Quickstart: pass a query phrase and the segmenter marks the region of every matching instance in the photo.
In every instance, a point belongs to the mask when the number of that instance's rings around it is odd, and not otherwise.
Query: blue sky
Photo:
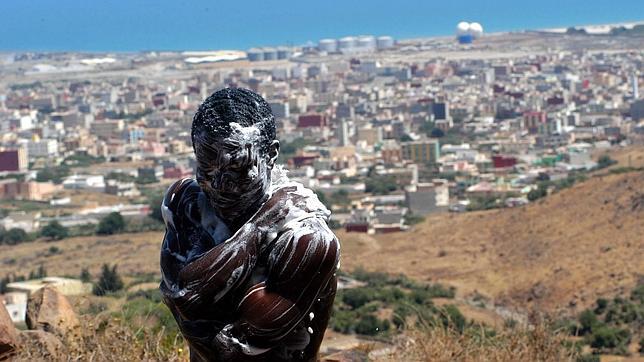
[[[308,40],[316,41],[323,37],[337,37],[354,34],[392,35],[399,38],[407,37],[451,34],[457,22],[463,20],[481,22],[486,31],[515,30],[562,26],[644,20],[644,1],[546,0],[525,2],[504,0],[490,1],[454,1],[408,0],[386,1],[377,0],[343,1],[336,0],[316,1],[272,1],[248,0],[244,1],[166,0],[0,0],[0,50],[47,50],[128,51],[157,49],[162,50],[247,48],[253,46],[290,44],[300,44]]]

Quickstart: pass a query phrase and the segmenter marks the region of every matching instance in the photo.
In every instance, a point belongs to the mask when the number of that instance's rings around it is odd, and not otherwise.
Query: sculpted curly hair
[[[202,142],[210,142],[230,136],[232,129],[230,123],[235,122],[244,127],[255,125],[260,131],[260,149],[265,155],[268,151],[271,143],[276,138],[276,129],[274,116],[268,103],[258,94],[250,90],[242,88],[224,88],[210,95],[199,107],[193,118],[191,133],[192,143],[195,150],[195,143]]]

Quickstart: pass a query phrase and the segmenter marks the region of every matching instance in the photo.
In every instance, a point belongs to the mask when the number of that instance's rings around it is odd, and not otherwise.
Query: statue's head
[[[197,181],[212,205],[223,218],[234,223],[256,210],[267,197],[271,179],[271,171],[276,161],[279,150],[279,143],[276,139],[276,131],[274,117],[268,103],[259,95],[247,89],[235,88],[225,88],[210,95],[199,107],[193,119],[191,135],[193,147],[197,162]]]

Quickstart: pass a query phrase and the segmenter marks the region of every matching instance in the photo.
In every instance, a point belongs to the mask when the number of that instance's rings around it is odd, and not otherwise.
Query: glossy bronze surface
[[[166,227],[161,253],[162,282],[160,286],[164,301],[169,307],[190,347],[192,360],[231,361],[315,361],[327,325],[336,291],[336,274],[340,249],[339,242],[326,224],[330,213],[319,201],[314,193],[286,177],[285,172],[274,165],[280,143],[274,140],[274,122],[266,101],[250,91],[225,89],[212,95],[202,104],[193,121],[193,144],[198,165],[197,179],[183,179],[176,182],[167,190],[161,207]],[[242,117],[234,111],[243,108]]]

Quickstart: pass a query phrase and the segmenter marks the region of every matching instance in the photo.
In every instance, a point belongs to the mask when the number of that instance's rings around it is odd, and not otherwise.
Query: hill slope
[[[505,306],[534,307],[550,310],[569,308],[576,310],[593,303],[598,296],[610,296],[629,291],[636,282],[638,275],[644,275],[644,173],[633,172],[624,174],[595,177],[525,207],[459,214],[442,214],[429,217],[410,232],[380,235],[368,235],[339,232],[343,247],[343,268],[349,270],[361,265],[367,269],[406,274],[416,279],[438,281],[456,286],[461,297],[471,297],[477,293]]]
[[[525,307],[532,306],[552,310],[560,308],[577,308],[592,304],[598,296],[610,296],[630,291],[639,275],[644,275],[644,173],[632,173],[595,177],[525,207],[459,214],[442,214],[429,217],[409,232],[379,235],[337,232],[342,244],[342,269],[347,270],[363,265],[366,269],[406,274],[414,279],[438,281],[456,286],[460,297],[473,297],[475,292],[505,306]],[[79,237],[53,242],[40,241],[12,246],[0,245],[0,278],[11,273],[26,274],[42,265],[53,275],[79,276],[81,268],[88,267],[93,275],[97,275],[103,263],[118,264],[120,272],[127,276],[149,273],[159,275],[158,258],[162,232],[148,232],[108,236]]]

